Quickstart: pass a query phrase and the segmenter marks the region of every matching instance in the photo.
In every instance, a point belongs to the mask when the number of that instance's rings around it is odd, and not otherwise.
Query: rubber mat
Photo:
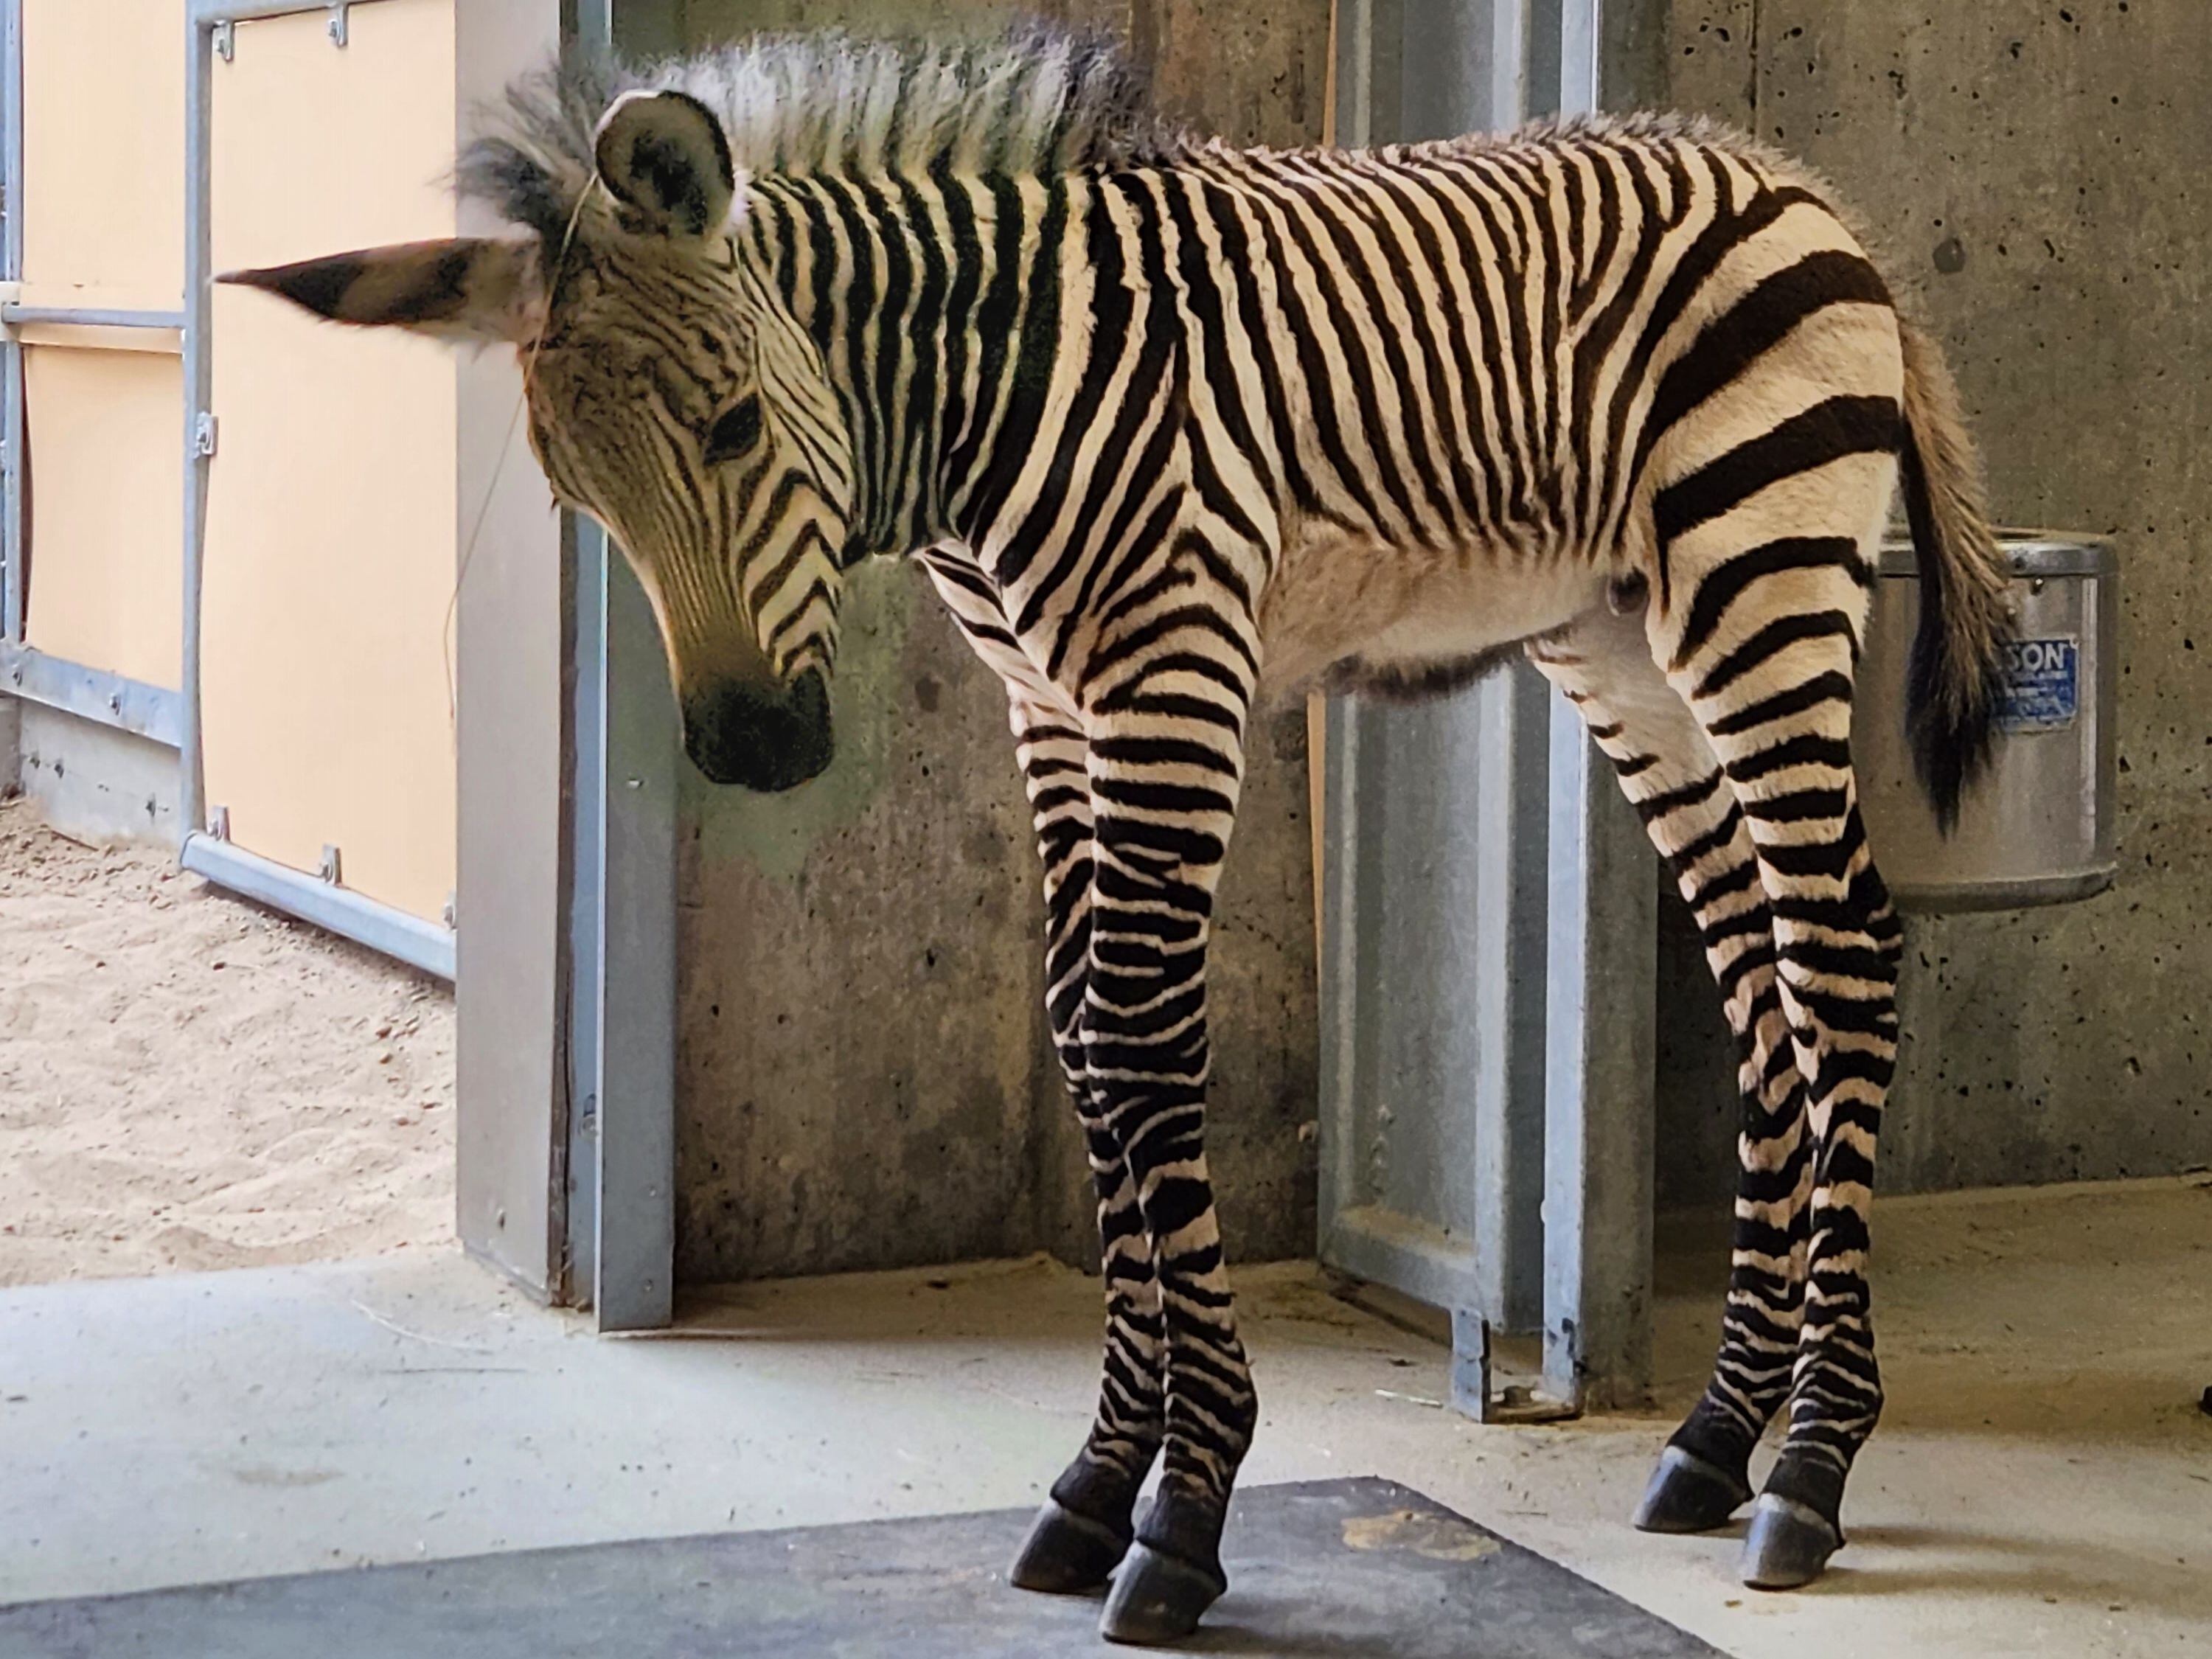
[[[1096,1634],[1097,1601],[1023,1594],[1006,1586],[1003,1572],[1030,1517],[1023,1510],[531,1551],[0,1608],[0,1657],[14,1659],[1046,1659],[1112,1652]],[[1224,1550],[1231,1589],[1181,1651],[1321,1659],[1679,1659],[1719,1651],[1551,1561],[1502,1540],[1405,1486],[1365,1479],[1251,1488],[1237,1498]]]

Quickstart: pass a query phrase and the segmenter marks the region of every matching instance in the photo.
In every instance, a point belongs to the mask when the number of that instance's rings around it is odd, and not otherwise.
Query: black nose
[[[684,713],[685,750],[700,771],[714,783],[770,793],[784,791],[817,777],[828,767],[833,754],[831,717],[826,686],[819,672],[810,670],[787,688],[722,681],[686,700]]]

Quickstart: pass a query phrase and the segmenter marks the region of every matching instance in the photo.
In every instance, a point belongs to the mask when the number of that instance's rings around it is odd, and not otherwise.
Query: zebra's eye
[[[744,398],[717,418],[708,437],[705,458],[709,465],[729,461],[743,456],[758,442],[763,430],[762,409],[757,393]]]

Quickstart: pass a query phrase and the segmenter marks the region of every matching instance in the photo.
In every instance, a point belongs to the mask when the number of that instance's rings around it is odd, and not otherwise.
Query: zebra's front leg
[[[1094,706],[1089,763],[1094,827],[1094,871],[1089,978],[1081,1024],[1085,1064],[1095,1107],[1125,1163],[1158,1285],[1166,1352],[1163,1476],[1106,1605],[1100,1628],[1110,1640],[1139,1643],[1170,1641],[1189,1633],[1227,1587],[1218,1549],[1231,1490],[1256,1423],[1256,1398],[1237,1326],[1205,1151],[1205,1087],[1207,1076],[1206,958],[1213,895],[1240,792],[1249,681],[1224,697],[1225,672],[1187,650],[1165,658],[1157,673],[1123,680]]]
[[[1087,1594],[1102,1589],[1133,1541],[1134,1502],[1159,1449],[1164,1432],[1163,1346],[1158,1288],[1133,1184],[1118,1145],[1096,1104],[1086,1073],[1079,1027],[1089,979],[1093,860],[1087,741],[1073,723],[1041,698],[1016,693],[1011,717],[1046,876],[1046,1011],[1082,1130],[1096,1191],[1107,1314],[1097,1409],[1085,1447],[1054,1484],[1008,1574],[1015,1587],[1047,1593]]]

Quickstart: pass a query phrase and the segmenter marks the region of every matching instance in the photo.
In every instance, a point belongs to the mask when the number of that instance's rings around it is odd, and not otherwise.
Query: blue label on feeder
[[[1995,724],[2001,732],[2016,734],[2060,731],[2072,726],[2078,714],[2079,640],[2070,637],[2019,640],[2005,646],[2002,690]]]

